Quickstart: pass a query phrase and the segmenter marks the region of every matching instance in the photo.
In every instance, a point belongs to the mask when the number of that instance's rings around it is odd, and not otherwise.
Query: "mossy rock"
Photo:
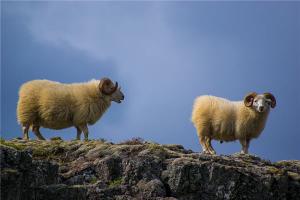
[[[150,151],[150,152],[160,157],[165,157],[167,153],[166,149],[161,145],[154,143],[150,143],[149,145],[148,143],[148,147]]]
[[[4,139],[1,139],[0,142],[1,145],[11,147],[17,150],[23,150],[25,149],[25,145],[20,144],[22,143],[17,143],[9,141],[5,141]]]
[[[284,170],[271,166],[270,165],[267,169],[268,173],[277,174],[275,175],[280,175],[284,174]]]
[[[121,185],[123,181],[122,177],[118,177],[120,178],[117,178],[109,182],[109,184],[108,184],[110,188],[115,187],[117,187]]]

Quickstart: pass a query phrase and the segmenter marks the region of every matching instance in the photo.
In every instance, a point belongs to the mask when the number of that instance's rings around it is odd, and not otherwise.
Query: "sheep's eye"
[[[257,102],[257,100],[254,100],[254,102]]]

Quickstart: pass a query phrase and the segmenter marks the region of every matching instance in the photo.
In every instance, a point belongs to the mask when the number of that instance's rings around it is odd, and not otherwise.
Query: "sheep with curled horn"
[[[212,154],[216,153],[211,144],[211,140],[219,140],[220,142],[227,141],[225,142],[239,140],[242,146],[241,154],[242,153],[247,155],[250,142],[251,139],[259,137],[264,128],[270,109],[271,108],[275,108],[276,104],[276,98],[270,93],[259,94],[252,92],[245,96],[244,101],[230,101],[226,99],[218,97],[205,95],[199,97],[195,100],[191,119],[197,131],[198,137],[204,153]]]
[[[42,135],[39,129],[41,127],[58,130],[74,126],[77,130],[77,135],[76,139],[79,140],[82,132],[84,133],[84,139],[88,141],[88,125],[92,125],[97,122],[110,106],[112,101],[119,103],[124,99],[124,95],[119,87],[117,81],[115,84],[108,78],[103,78],[100,80],[92,80],[88,82],[67,84],[46,80],[34,80],[24,83],[19,90],[19,98],[17,108],[17,118],[23,129],[23,138],[27,140],[29,139],[28,133],[30,126],[38,139],[42,140],[46,139]]]

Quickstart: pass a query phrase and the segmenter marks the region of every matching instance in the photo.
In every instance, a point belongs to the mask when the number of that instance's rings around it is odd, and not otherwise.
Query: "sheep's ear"
[[[271,108],[275,108],[276,104],[276,99],[273,94],[269,93],[264,93],[264,95],[266,98],[271,100]]]
[[[253,105],[253,101],[255,97],[256,95],[257,97],[257,93],[256,92],[252,92],[248,94],[244,97],[244,105],[247,107],[251,107]]]

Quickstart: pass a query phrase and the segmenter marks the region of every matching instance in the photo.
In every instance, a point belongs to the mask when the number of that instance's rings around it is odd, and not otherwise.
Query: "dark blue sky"
[[[103,138],[115,142],[135,137],[139,137],[161,143],[177,143],[196,151],[200,150],[196,132],[190,120],[193,101],[196,96],[206,94],[219,96],[234,100],[241,100],[248,91],[271,92],[276,96],[278,103],[276,108],[271,112],[265,129],[259,139],[253,140],[250,146],[250,152],[271,160],[290,159],[299,159],[300,125],[300,6],[300,2],[143,2],[5,2],[1,2],[1,137],[12,138],[21,136],[21,130],[16,120],[16,107],[18,96],[18,89],[22,83],[34,79],[47,79],[64,82],[80,82],[107,76],[120,82],[127,99],[121,104],[114,104],[99,122],[90,127],[90,138]],[[47,137],[60,136],[65,139],[75,139],[76,132],[74,128],[59,131],[42,129],[42,133]],[[240,144],[236,142],[221,144],[213,142],[218,154],[230,154],[240,150]]]

